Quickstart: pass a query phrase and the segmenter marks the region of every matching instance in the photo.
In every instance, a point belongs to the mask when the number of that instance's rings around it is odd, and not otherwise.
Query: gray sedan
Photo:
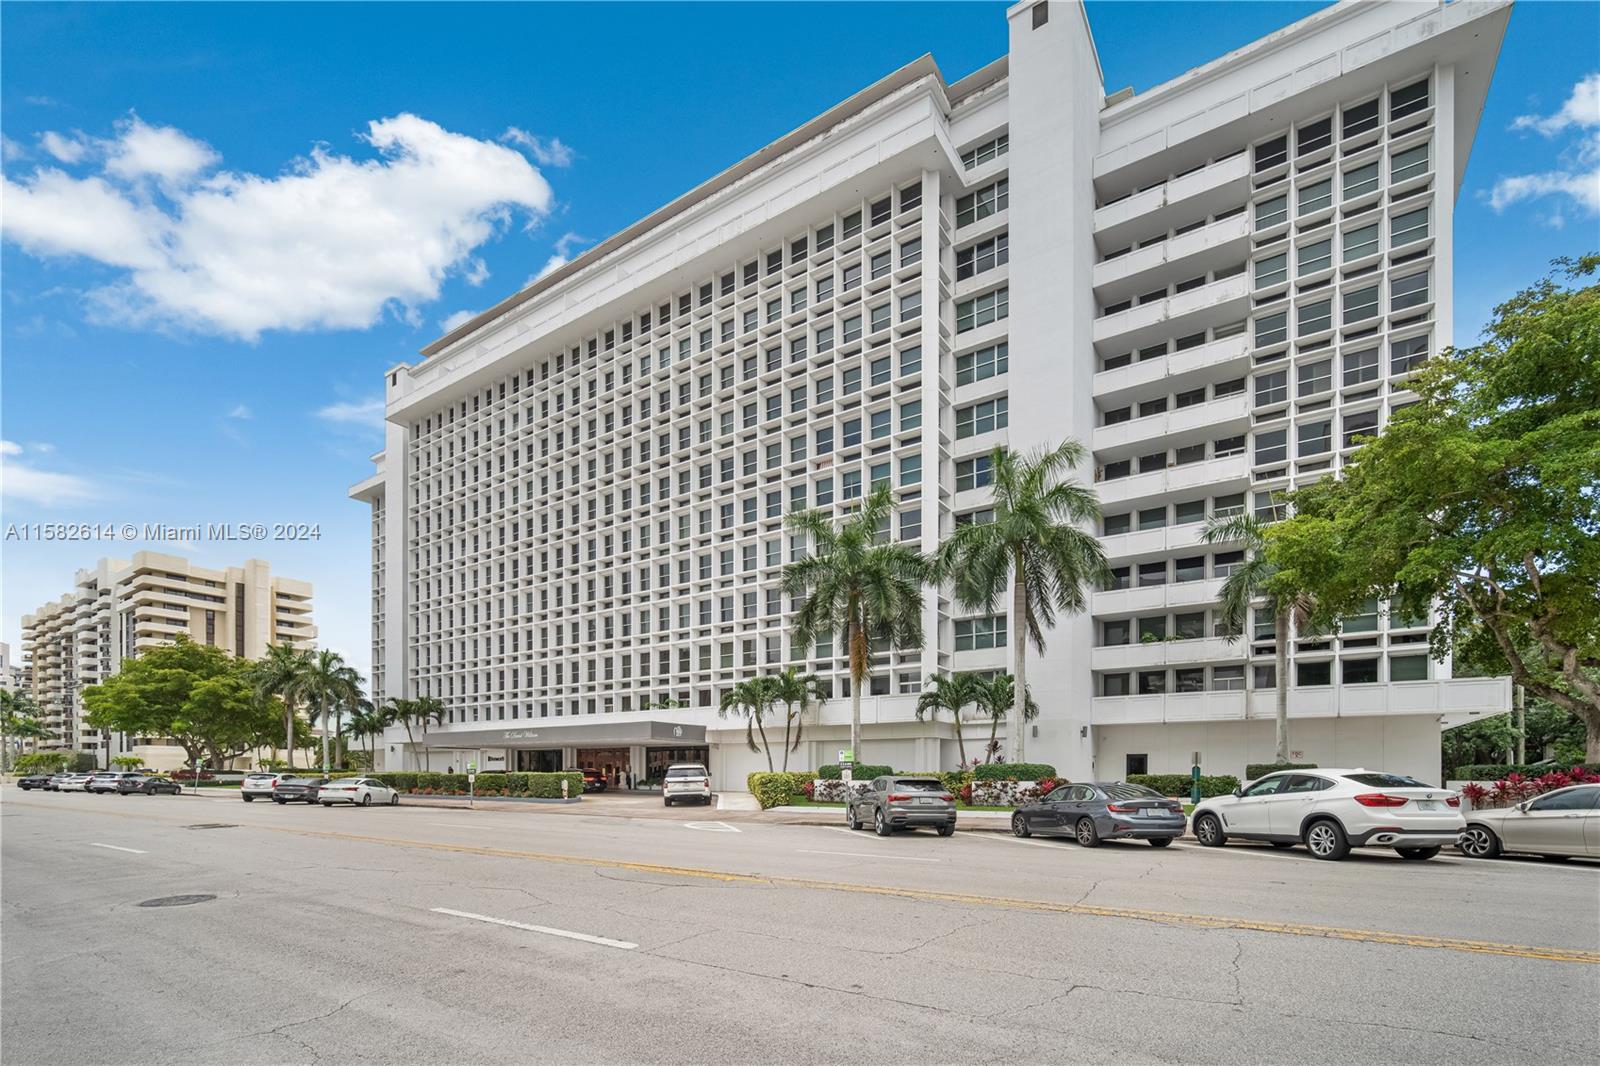
[[[1122,782],[1062,784],[1038,802],[1019,808],[1012,817],[1012,832],[1019,837],[1028,837],[1034,833],[1071,835],[1083,846],[1096,846],[1104,839],[1145,839],[1153,846],[1164,847],[1185,832],[1186,820],[1181,803],[1146,787]]]
[[[1554,859],[1573,857],[1600,858],[1600,785],[1584,784],[1555,790],[1508,808],[1470,811],[1466,816],[1466,828],[1457,847],[1466,855],[1477,858],[1492,858],[1503,852],[1533,853]]]
[[[853,831],[862,828],[864,819],[870,821],[879,836],[889,836],[895,829],[925,826],[936,828],[940,836],[951,836],[955,829],[957,813],[954,797],[936,777],[884,776],[874,780],[865,794],[848,802],[846,806],[846,823]]]

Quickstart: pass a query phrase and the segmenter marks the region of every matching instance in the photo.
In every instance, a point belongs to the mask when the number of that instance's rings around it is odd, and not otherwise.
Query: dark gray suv
[[[848,827],[853,830],[861,829],[865,821],[870,821],[877,835],[888,836],[896,829],[926,826],[936,828],[940,836],[950,836],[955,830],[957,814],[955,799],[936,777],[886,776],[874,779],[865,794],[846,804],[846,819]]]

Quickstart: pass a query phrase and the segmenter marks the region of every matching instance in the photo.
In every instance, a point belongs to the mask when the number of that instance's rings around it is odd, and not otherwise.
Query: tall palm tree
[[[1003,594],[1010,593],[1012,673],[1018,680],[1018,701],[1007,721],[1007,740],[1012,762],[1024,759],[1024,710],[1020,694],[1026,690],[1026,649],[1029,638],[1042,655],[1045,629],[1053,625],[1057,613],[1079,613],[1087,607],[1089,590],[1109,580],[1109,569],[1093,527],[1101,513],[1094,491],[1067,474],[1088,457],[1085,448],[1076,441],[1066,440],[1052,449],[1042,449],[1022,455],[997,447],[991,458],[994,521],[960,526],[936,553],[936,568],[940,578],[951,578],[956,600],[969,609],[995,610]]]
[[[1266,553],[1265,523],[1248,514],[1241,513],[1228,516],[1211,516],[1201,537],[1207,544],[1238,543],[1243,547],[1244,559],[1225,579],[1220,596],[1220,622],[1230,642],[1238,641],[1249,624],[1251,605],[1258,600],[1265,600],[1264,609],[1272,614],[1274,622],[1275,670],[1274,674],[1276,762],[1289,762],[1287,726],[1288,656],[1291,622],[1302,627],[1309,623],[1313,603],[1306,591],[1283,587],[1280,571]],[[1247,643],[1245,658],[1247,667],[1250,656]]]
[[[897,648],[912,650],[923,647],[923,587],[929,575],[928,561],[912,547],[879,539],[894,514],[893,498],[887,486],[874,492],[860,509],[836,525],[828,511],[809,510],[790,516],[788,526],[811,541],[811,555],[784,567],[782,582],[786,595],[804,598],[793,619],[793,637],[802,647],[812,647],[819,638],[841,636],[848,651],[852,718],[850,741],[855,760],[861,761],[861,692],[869,676],[871,642],[887,639]]]
[[[719,706],[719,717],[726,717],[731,713],[741,714],[747,718],[747,744],[752,752],[765,752],[770,771],[775,769],[763,719],[770,711],[776,699],[776,687],[773,678],[756,677],[735,683],[722,697]],[[760,736],[759,746],[756,739],[757,730]]]
[[[311,652],[296,649],[286,644],[269,644],[266,653],[256,666],[253,672],[258,693],[263,696],[278,696],[283,702],[288,768],[294,769],[295,742],[294,731],[295,709],[299,694],[299,684],[311,658]]]
[[[803,715],[808,705],[814,701],[819,704],[825,701],[825,692],[819,677],[810,673],[800,673],[795,667],[790,667],[771,677],[774,701],[785,705],[783,769],[786,773],[789,754],[798,748],[803,736]],[[791,723],[794,727],[793,740],[789,739]]]
[[[964,671],[953,675],[935,674],[929,681],[929,687],[920,694],[916,706],[915,715],[920,721],[925,715],[936,720],[941,710],[950,713],[954,723],[961,766],[965,766],[964,738],[962,733],[961,712],[964,707],[978,701],[984,681],[975,674]]]
[[[375,760],[376,738],[382,734],[388,723],[385,715],[368,700],[362,699],[353,704],[343,728],[346,734],[357,739],[369,753],[369,769],[376,771]]]
[[[1000,722],[1008,719],[1013,712],[1017,703],[1015,679],[1011,674],[998,673],[986,678],[976,677],[976,694],[975,701],[979,709],[990,718],[991,726],[990,737],[985,749],[985,762],[993,761],[998,757],[999,747],[996,736]],[[1033,720],[1037,717],[1039,708],[1031,692],[1025,690],[1024,707],[1022,717],[1024,722]]]
[[[413,724],[420,724],[425,739],[428,724],[443,722],[446,713],[443,704],[435,697],[422,697],[415,699],[390,698],[386,708],[389,722],[400,724],[407,730],[408,746],[412,753],[414,763],[420,759],[416,751]]]
[[[329,773],[329,720],[335,709],[361,696],[361,679],[359,674],[345,662],[340,654],[328,649],[322,649],[309,656],[306,664],[293,685],[293,692],[307,702],[309,719],[320,725],[321,739],[322,773]]]

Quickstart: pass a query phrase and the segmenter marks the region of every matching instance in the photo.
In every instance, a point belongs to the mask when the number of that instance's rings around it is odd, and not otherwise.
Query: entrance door
[[[605,778],[610,789],[623,787],[625,774],[632,769],[629,764],[630,751],[626,746],[616,748],[599,748],[577,749],[576,753],[578,769],[599,771]]]

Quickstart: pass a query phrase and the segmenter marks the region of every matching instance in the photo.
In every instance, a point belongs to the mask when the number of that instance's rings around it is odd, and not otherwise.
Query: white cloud
[[[589,243],[588,239],[572,232],[567,232],[555,241],[555,250],[538,273],[529,277],[524,284],[524,288],[542,279],[570,262],[577,247]]]
[[[316,412],[317,417],[331,423],[375,429],[380,429],[384,425],[385,402],[381,397],[364,401],[356,402],[341,401],[323,407]]]
[[[1489,205],[1499,213],[1515,203],[1554,195],[1569,197],[1590,213],[1600,212],[1600,167],[1583,172],[1555,171],[1502,178],[1496,182],[1489,196]],[[1551,219],[1561,217],[1558,209]]]
[[[0,135],[0,162],[10,163],[20,161],[28,158],[28,151],[24,146],[8,137]]]
[[[455,312],[439,322],[439,326],[442,333],[448,334],[476,316],[479,312],[463,309]]]
[[[228,413],[228,417],[232,419],[243,420],[249,420],[253,418],[253,413],[247,405],[241,403],[234,406]]]
[[[266,330],[363,329],[389,313],[420,323],[419,306],[437,299],[444,279],[457,274],[481,283],[488,271],[473,250],[497,234],[517,208],[538,219],[551,207],[551,189],[536,167],[510,147],[457,134],[408,113],[371,122],[361,138],[378,157],[361,161],[318,147],[273,177],[215,169],[220,160],[209,146],[169,127],[152,127],[135,118],[119,124],[116,138],[96,144],[105,160],[101,173],[80,178],[48,165],[4,186],[4,237],[39,258],[85,257],[122,271],[117,281],[90,292],[91,309],[102,319],[125,324],[187,329],[253,340]]]
[[[517,145],[527,150],[541,166],[563,168],[571,165],[575,157],[573,149],[556,138],[544,139],[516,127],[508,127],[500,139],[505,142]]]
[[[1573,127],[1584,128],[1594,128],[1600,125],[1600,71],[1588,75],[1575,85],[1565,103],[1555,114],[1547,116],[1525,115],[1517,117],[1511,125],[1514,130],[1532,129],[1548,137]]]
[[[31,503],[46,507],[80,502],[96,498],[100,493],[92,482],[76,475],[39,469],[31,464],[18,461],[15,457],[22,455],[25,449],[14,441],[0,441],[0,496],[7,500]],[[53,450],[49,445],[31,445],[30,450],[45,452]]]
[[[68,164],[77,164],[89,153],[90,145],[79,135],[63,135],[53,131],[47,131],[40,135],[40,145],[47,153],[60,162]]]

